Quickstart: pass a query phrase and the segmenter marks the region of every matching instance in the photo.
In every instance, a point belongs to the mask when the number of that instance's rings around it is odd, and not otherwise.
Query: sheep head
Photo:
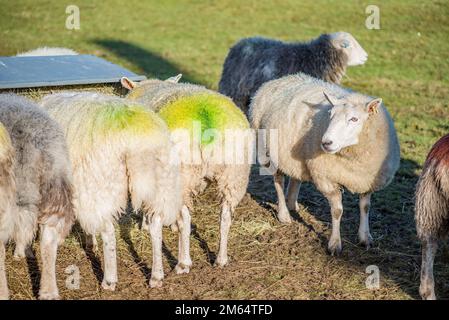
[[[330,35],[331,41],[334,47],[338,50],[343,51],[346,55],[348,59],[347,65],[350,66],[362,65],[367,61],[368,57],[367,53],[350,33],[344,32],[337,32]]]
[[[324,152],[331,154],[339,152],[343,148],[358,144],[359,140],[359,136],[363,128],[366,121],[369,121],[369,115],[377,113],[382,103],[382,99],[378,98],[371,100],[368,102],[353,102],[345,98],[339,99],[331,95],[324,92],[324,96],[331,107],[329,110],[329,124],[321,140],[321,147]]]

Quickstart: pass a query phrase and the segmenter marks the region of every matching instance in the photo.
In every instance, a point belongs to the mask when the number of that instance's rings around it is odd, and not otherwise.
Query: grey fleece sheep
[[[433,266],[435,254],[436,254],[439,240],[445,239],[449,233],[449,135],[446,135],[437,142],[432,148],[424,165],[423,171],[418,182],[416,192],[415,215],[416,224],[418,235],[422,243],[422,263],[420,293],[423,299],[436,299],[434,287]]]
[[[14,218],[16,215],[16,189],[13,169],[14,151],[9,135],[5,127],[0,122],[0,300],[6,299],[9,297],[5,267],[5,246],[12,236],[14,229]]]
[[[242,39],[232,47],[224,63],[222,75],[219,85],[219,92],[232,98],[237,105],[246,113],[251,98],[262,84],[268,81],[276,79],[286,75],[302,72],[323,80],[338,84],[345,73],[347,66],[352,66],[362,64],[367,60],[367,54],[351,34],[344,32],[338,32],[331,34],[324,34],[309,42],[286,43],[281,41],[257,37]]]
[[[60,128],[46,113],[28,99],[10,94],[0,94],[0,121],[9,133],[14,151],[13,169],[15,176],[17,190],[16,195],[17,208],[14,214],[11,235],[16,245],[15,256],[19,258],[31,253],[30,246],[36,234],[38,223],[41,227],[41,258],[43,263],[39,299],[57,299],[59,296],[56,282],[55,267],[58,244],[62,242],[70,230],[74,220],[74,213],[72,199],[73,193],[71,178],[71,169],[64,137]]]

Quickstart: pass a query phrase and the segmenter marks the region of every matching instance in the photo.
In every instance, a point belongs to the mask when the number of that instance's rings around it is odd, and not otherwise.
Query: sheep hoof
[[[161,279],[151,278],[149,284],[151,288],[160,288],[162,287],[163,279]]]
[[[292,223],[292,218],[291,220],[290,216],[280,215],[278,215],[279,222],[282,223],[288,224]]]
[[[39,293],[39,300],[60,300],[60,297],[58,293],[49,293],[51,292],[45,293],[45,292],[43,293]]]
[[[101,285],[104,290],[113,291],[115,291],[117,282],[111,282],[104,280],[103,280]]]
[[[333,241],[331,240],[328,245],[328,251],[330,255],[334,256],[338,256],[341,254],[342,250],[342,248],[341,241]]]
[[[373,243],[373,239],[371,235],[369,234],[366,236],[359,236],[359,244],[363,246],[368,250],[372,247]]]
[[[14,257],[13,255],[14,260],[18,261],[23,259],[26,258],[31,259],[35,259],[35,257],[33,251],[32,252],[31,248],[24,249],[16,248],[14,252]]]
[[[288,210],[294,212],[298,212],[300,209],[299,205],[296,201],[293,203],[288,203],[287,206]]]
[[[436,297],[435,292],[433,286],[430,286],[425,284],[421,284],[419,291],[422,300],[436,300]]]
[[[176,274],[188,274],[190,270],[190,266],[182,263],[178,263],[175,268]]]
[[[226,259],[220,259],[218,257],[214,264],[214,267],[223,268],[227,266],[228,265],[228,261],[227,257]]]
[[[7,300],[9,300],[9,295],[8,291],[4,292],[0,292],[0,301]]]
[[[292,221],[289,213],[286,209],[286,211],[280,211],[278,214],[278,219],[281,223],[286,224],[290,224]]]

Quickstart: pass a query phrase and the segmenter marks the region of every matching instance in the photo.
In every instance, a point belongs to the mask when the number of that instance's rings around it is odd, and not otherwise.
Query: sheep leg
[[[102,240],[103,244],[104,266],[104,277],[102,283],[103,289],[113,291],[115,290],[118,279],[117,274],[116,244],[115,229],[113,223],[108,223],[105,228],[101,233]]]
[[[178,233],[179,241],[179,246],[178,263],[175,268],[177,274],[189,273],[190,267],[192,263],[190,255],[190,242],[191,224],[191,220],[190,213],[187,207],[183,206],[180,217],[178,217],[177,225],[179,230],[179,235]]]
[[[291,223],[291,219],[289,211],[286,205],[284,190],[284,176],[281,172],[277,171],[274,175],[274,181],[275,189],[277,193],[278,201],[278,218],[281,223],[285,223],[287,224]]]
[[[434,287],[434,281],[433,268],[435,255],[437,251],[438,245],[437,240],[429,236],[422,242],[422,259],[421,276],[421,280],[419,292],[423,300],[436,300],[436,297]]]
[[[222,209],[220,220],[220,237],[219,252],[215,261],[215,265],[219,267],[225,267],[228,263],[228,256],[227,252],[228,242],[228,237],[232,220],[232,212],[228,204],[224,203]]]
[[[342,197],[341,191],[337,188],[332,191],[328,193],[324,193],[329,203],[331,209],[332,223],[332,230],[330,239],[328,245],[328,250],[331,255],[339,255],[342,250],[341,238],[340,233],[340,225],[342,214],[343,214]]]
[[[41,232],[42,230],[41,238],[40,247],[42,263],[42,271],[40,284],[39,299],[42,300],[55,300],[59,299],[59,295],[56,280],[56,262],[58,245],[60,236],[58,231],[56,227],[46,224],[42,225]]]
[[[153,215],[149,227],[149,232],[151,237],[153,257],[152,268],[150,283],[149,283],[151,288],[160,287],[162,286],[162,281],[164,277],[164,274],[162,260],[162,221],[160,215]]]
[[[94,235],[86,234],[86,247],[96,253],[97,251],[98,253],[98,246],[97,242],[96,235]]]
[[[29,258],[34,259],[34,255],[31,248],[31,245],[34,239],[37,223],[37,208],[31,205],[26,207],[20,207],[17,213],[17,217],[14,234],[15,249],[14,254],[14,259],[19,260],[26,257]]]
[[[292,177],[290,177],[289,186],[288,184],[287,201],[287,206],[289,210],[294,211],[298,211],[299,207],[297,201],[298,196],[301,184],[300,180],[295,179]]]
[[[20,260],[24,258],[29,258],[33,259],[35,258],[32,250],[31,245],[27,244],[20,243],[16,243],[15,249],[14,252],[14,256],[13,256],[15,260]]]
[[[369,218],[369,213],[371,201],[371,192],[366,194],[361,194],[359,198],[360,219],[359,230],[358,229],[359,242],[363,245],[365,245],[367,249],[369,249],[373,241],[372,237],[370,233]]]
[[[149,226],[150,224],[146,215],[144,215],[142,220],[141,229],[143,231],[149,232]]]
[[[0,300],[5,300],[9,299],[9,294],[8,290],[6,273],[5,262],[5,247],[3,242],[0,242]]]

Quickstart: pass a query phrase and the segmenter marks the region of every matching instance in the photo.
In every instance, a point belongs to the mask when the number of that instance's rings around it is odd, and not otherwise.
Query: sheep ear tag
[[[323,91],[324,96],[329,103],[333,106],[337,105],[338,103],[336,98],[330,95]]]
[[[374,114],[378,113],[380,107],[382,103],[382,99],[381,98],[377,98],[373,100],[372,100],[366,104],[366,107],[369,114]]]
[[[122,77],[120,81],[122,86],[127,89],[131,91],[132,90],[137,86],[137,84],[131,80],[126,77]]]

